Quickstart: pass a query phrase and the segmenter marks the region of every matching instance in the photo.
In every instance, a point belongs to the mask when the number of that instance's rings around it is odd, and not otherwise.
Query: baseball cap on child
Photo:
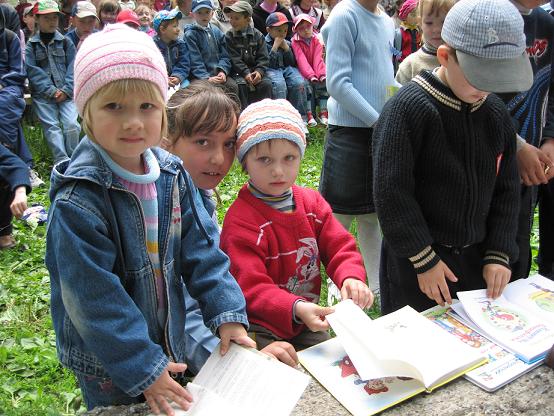
[[[152,25],[152,26],[157,33],[162,22],[166,20],[181,19],[182,17],[182,13],[177,9],[173,9],[169,11],[167,10],[162,10],[157,13],[156,14],[153,20]]]
[[[93,16],[98,19],[96,8],[91,2],[87,1],[79,1],[75,3],[72,9],[72,13],[71,14],[73,17],[82,18]]]
[[[135,28],[141,27],[140,26],[140,24],[138,16],[132,9],[124,9],[117,15],[116,22],[119,23],[130,24]]]
[[[228,13],[232,11],[238,13],[247,12],[249,16],[252,16],[253,12],[252,6],[246,1],[242,0],[240,0],[229,6],[225,6],[223,10],[225,12],[223,13]]]
[[[476,88],[482,91],[499,93],[525,91],[529,89],[533,82],[533,74],[529,58],[526,53],[526,40],[523,28],[524,22],[518,10],[511,2],[504,0],[463,0],[456,3],[448,13],[444,22],[441,35],[446,44],[455,49],[459,64],[468,82]]]
[[[315,23],[315,18],[307,14],[303,13],[300,14],[294,17],[294,22],[293,29],[296,33],[296,30],[299,24],[304,21],[309,23],[313,26]]]
[[[288,140],[298,145],[302,157],[305,151],[306,143],[304,128],[304,123],[298,111],[285,99],[265,99],[252,104],[245,108],[239,117],[237,128],[237,139],[236,144],[237,158],[241,163],[249,150],[255,145],[267,140],[276,139],[283,139]]]
[[[288,19],[286,15],[280,12],[274,12],[270,14],[269,15],[266,20],[266,27],[275,27],[280,26],[286,24],[290,25],[293,23],[288,20]]]
[[[191,11],[195,13],[198,11],[203,8],[207,8],[208,9],[213,10],[213,5],[211,1],[212,0],[193,0],[192,3],[192,7]]]
[[[124,24],[117,23],[108,26],[101,31],[93,33],[87,37],[77,52],[74,65],[74,100],[79,113],[82,117],[86,102],[100,89],[111,82],[124,79],[138,79],[152,82],[157,86],[165,102],[167,98],[168,80],[166,65],[164,59],[152,38],[145,33],[133,29]]]
[[[34,6],[33,10],[33,14],[36,15],[46,14],[53,13],[60,13],[59,7],[57,2],[53,0],[39,0]]]

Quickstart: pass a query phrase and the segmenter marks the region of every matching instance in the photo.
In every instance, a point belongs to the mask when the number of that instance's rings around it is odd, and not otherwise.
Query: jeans
[[[185,341],[186,343],[185,358],[188,368],[192,373],[197,374],[219,342],[219,338],[215,337],[207,327],[205,326],[198,302],[191,296],[184,287],[184,294],[186,310],[185,327]]]
[[[327,111],[327,101],[329,97],[326,87],[326,82],[312,82],[306,81],[308,84],[307,93],[309,102],[310,102],[311,110],[315,115],[316,111],[316,108],[319,104],[319,112]]]
[[[306,84],[304,79],[301,75],[297,68],[289,66],[283,68],[267,68],[266,73],[272,84],[272,99],[288,99],[290,102],[299,112],[303,116],[307,116],[307,97]]]
[[[36,97],[33,101],[34,110],[42,125],[43,131],[48,145],[53,155],[54,163],[70,158],[79,141],[79,137],[81,128],[78,122],[78,115],[77,110],[73,101],[69,99],[59,103],[52,100],[46,100]]]
[[[86,375],[79,373],[75,373],[77,379],[80,387],[83,400],[88,410],[91,410],[96,407],[103,407],[125,405],[144,402],[146,398],[141,394],[136,397],[130,396],[114,384],[111,378]]]

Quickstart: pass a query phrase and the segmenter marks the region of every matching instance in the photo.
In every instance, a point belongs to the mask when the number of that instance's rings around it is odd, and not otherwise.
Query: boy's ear
[[[437,50],[437,58],[441,66],[448,66],[449,59],[451,58],[449,54],[450,52],[450,48],[446,45],[440,45],[438,49]]]

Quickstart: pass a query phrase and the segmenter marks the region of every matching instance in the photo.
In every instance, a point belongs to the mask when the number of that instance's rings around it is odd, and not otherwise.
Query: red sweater
[[[272,208],[256,197],[244,186],[240,191],[237,199],[231,206],[226,215],[221,236],[221,247],[231,258],[231,272],[238,282],[245,296],[249,321],[263,326],[284,339],[289,339],[299,334],[305,327],[293,322],[293,305],[299,299],[318,303],[321,284],[320,261],[325,265],[327,273],[340,289],[347,277],[354,277],[365,282],[365,273],[362,258],[357,249],[354,239],[333,216],[330,206],[316,190],[293,186],[293,193],[296,209],[291,213],[284,213]]]

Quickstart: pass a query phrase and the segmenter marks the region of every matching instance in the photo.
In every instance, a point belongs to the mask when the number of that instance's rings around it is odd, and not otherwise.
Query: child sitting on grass
[[[265,100],[248,106],[239,117],[237,136],[237,158],[249,176],[249,182],[240,190],[237,200],[230,206],[224,221],[220,246],[231,258],[231,272],[238,282],[246,298],[251,333],[260,349],[273,341],[286,340],[298,350],[312,346],[329,338],[325,316],[333,312],[332,308],[318,306],[321,285],[320,262],[324,263],[327,273],[340,289],[343,299],[350,298],[362,308],[370,307],[374,296],[365,283],[365,272],[362,258],[356,248],[355,240],[333,216],[330,206],[316,190],[295,186],[295,182],[306,146],[304,124],[297,110],[287,100]]]

